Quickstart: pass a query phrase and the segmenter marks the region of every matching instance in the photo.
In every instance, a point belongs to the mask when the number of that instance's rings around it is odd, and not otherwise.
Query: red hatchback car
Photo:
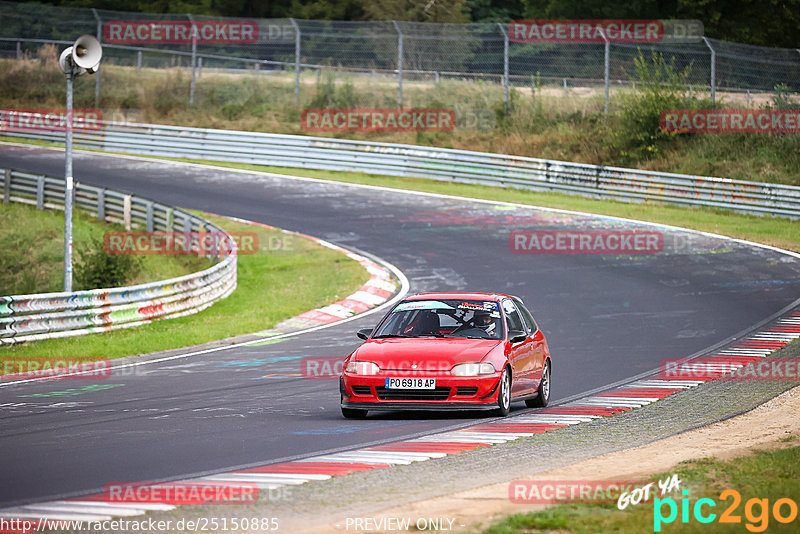
[[[507,415],[512,401],[523,400],[531,407],[547,406],[550,393],[551,358],[545,337],[520,299],[509,295],[480,293],[428,293],[410,296],[395,306],[374,328],[358,331],[358,337],[367,340],[345,359],[340,385],[342,414],[347,418],[364,418],[370,410],[492,410],[500,415]]]

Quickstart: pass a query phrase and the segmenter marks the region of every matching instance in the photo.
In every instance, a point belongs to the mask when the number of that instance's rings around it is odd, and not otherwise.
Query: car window
[[[517,308],[521,315],[524,322],[528,329],[531,334],[535,333],[538,329],[534,319],[522,302],[517,299],[514,299]]]
[[[505,331],[499,304],[495,301],[455,299],[443,299],[441,300],[410,300],[399,303],[384,319],[373,332],[372,338],[416,337],[463,338],[504,339]]]
[[[518,312],[512,301],[508,300],[503,301],[503,306],[507,321],[509,330],[517,330],[526,331],[526,329],[523,325],[522,321]]]

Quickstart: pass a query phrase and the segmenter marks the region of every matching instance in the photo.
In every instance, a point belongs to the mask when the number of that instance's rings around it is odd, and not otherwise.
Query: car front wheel
[[[503,369],[498,388],[498,399],[497,403],[498,407],[496,411],[497,415],[504,416],[508,415],[510,408],[511,377],[507,367]]]

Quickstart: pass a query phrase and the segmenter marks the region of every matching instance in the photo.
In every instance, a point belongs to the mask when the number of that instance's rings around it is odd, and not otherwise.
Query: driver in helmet
[[[488,311],[476,311],[473,318],[474,327],[485,332],[492,337],[498,337],[496,321],[493,319]]]

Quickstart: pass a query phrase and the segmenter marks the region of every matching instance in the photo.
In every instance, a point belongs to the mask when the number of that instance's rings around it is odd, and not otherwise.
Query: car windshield
[[[405,301],[398,304],[379,326],[372,338],[409,337],[413,338],[424,337],[492,339],[502,339],[504,335],[504,325],[499,305],[493,301],[454,299],[448,300],[423,300]]]

